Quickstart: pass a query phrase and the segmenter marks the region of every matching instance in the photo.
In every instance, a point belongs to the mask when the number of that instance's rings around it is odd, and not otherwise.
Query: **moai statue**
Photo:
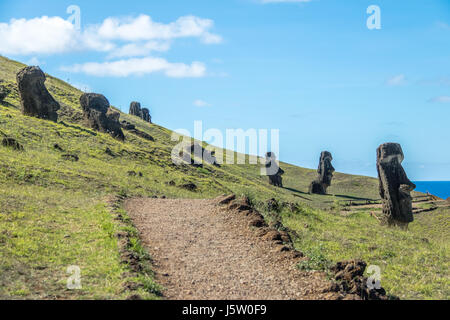
[[[46,77],[43,71],[38,66],[30,66],[22,69],[17,73],[16,77],[20,98],[22,113],[26,115],[49,120],[56,122],[58,117],[57,112],[60,108],[59,104],[48,91],[44,84]]]
[[[310,184],[309,193],[312,194],[319,194],[326,195],[327,189],[331,184],[332,177],[335,170],[331,163],[332,159],[333,159],[331,153],[327,151],[323,151],[321,154],[320,159],[318,170],[317,169],[318,174],[318,178]]]
[[[133,101],[130,103],[129,114],[132,115],[137,116],[141,118],[142,118],[142,114],[141,105],[139,102]]]
[[[390,225],[396,225],[406,229],[409,223],[413,221],[412,204],[412,200],[410,192],[414,190],[416,186],[408,178],[401,164],[404,158],[404,155],[400,144],[394,143],[386,143],[379,146],[377,150],[377,168],[379,180],[379,190],[383,205],[383,223]]]
[[[120,117],[120,113],[110,108],[109,101],[103,95],[94,93],[84,93],[80,98],[80,104],[82,108],[85,122],[91,128],[98,131],[109,133],[113,137],[123,141],[125,137],[123,133],[119,119]]]
[[[142,119],[147,122],[151,123],[151,118],[150,113],[148,108],[142,108]]]
[[[281,177],[284,173],[284,171],[279,167],[277,162],[276,159],[276,155],[272,152],[267,152],[266,155],[265,166],[266,170],[266,174],[269,178],[269,182],[270,184],[275,186],[282,187],[282,177]]]

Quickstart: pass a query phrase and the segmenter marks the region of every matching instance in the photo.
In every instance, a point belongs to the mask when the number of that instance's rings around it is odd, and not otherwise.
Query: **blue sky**
[[[337,171],[375,176],[375,149],[383,142],[401,142],[405,155],[404,166],[411,180],[450,180],[450,30],[450,0],[444,0],[351,0],[276,1],[272,3],[256,0],[220,0],[110,1],[40,1],[0,0],[0,54],[30,64],[38,64],[46,72],[74,84],[105,95],[113,105],[127,112],[130,101],[136,100],[150,109],[154,122],[171,129],[185,128],[193,132],[194,120],[202,120],[204,129],[251,128],[280,128],[280,160],[306,167],[316,168],[320,151],[329,150],[334,156],[333,164]],[[369,5],[378,5],[381,11],[381,29],[369,30],[365,22],[370,15],[365,12]],[[77,5],[81,10],[81,30],[77,31],[65,20],[71,15],[66,12],[68,5]]]

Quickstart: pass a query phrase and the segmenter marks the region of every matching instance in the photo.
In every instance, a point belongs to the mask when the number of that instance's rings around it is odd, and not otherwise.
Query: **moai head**
[[[38,66],[30,66],[24,68],[17,73],[16,78],[17,83],[21,100],[22,113],[26,115],[44,119],[51,120],[56,122],[58,117],[57,112],[60,108],[59,104],[51,95],[46,88],[44,83],[46,79],[44,72]]]
[[[401,164],[404,158],[404,155],[400,144],[394,143],[386,143],[379,146],[377,150],[377,168],[379,180],[379,187],[380,195],[383,201],[383,210],[385,222],[390,225],[398,225],[406,228],[408,223],[413,221],[412,206],[412,199],[409,193],[417,187],[408,178]]]
[[[141,104],[139,102],[133,101],[130,104],[129,113],[130,115],[134,115],[139,117],[143,117],[142,116]]]
[[[333,176],[333,173],[335,170],[331,163],[332,159],[333,159],[331,153],[327,151],[323,151],[321,154],[320,159],[318,170],[320,184],[321,182],[325,187],[329,187],[331,185],[331,181]]]
[[[279,166],[277,162],[275,153],[271,152],[267,152],[265,162],[266,174],[269,178],[269,183],[276,186],[282,187],[282,179],[281,175],[285,173],[284,172]]]

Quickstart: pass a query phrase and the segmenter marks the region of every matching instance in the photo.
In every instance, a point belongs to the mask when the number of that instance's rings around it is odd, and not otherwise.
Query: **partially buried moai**
[[[51,95],[46,88],[44,83],[46,79],[44,72],[37,66],[30,66],[22,69],[18,72],[16,78],[19,90],[22,113],[25,115],[31,116],[56,122],[58,117],[57,112],[60,108],[59,104]]]
[[[377,150],[377,168],[379,180],[379,190],[383,205],[383,222],[389,225],[396,225],[407,229],[408,223],[413,222],[412,203],[412,199],[410,193],[417,186],[409,180],[401,164],[404,158],[404,155],[400,144],[394,143],[386,143],[379,146]]]
[[[318,175],[317,179],[311,182],[309,189],[309,194],[319,194],[326,195],[327,189],[331,184],[333,173],[335,170],[331,163],[333,159],[331,153],[327,151],[321,152],[319,166],[317,171]]]
[[[276,155],[272,152],[267,152],[266,155],[266,159],[265,164],[266,174],[269,178],[269,182],[270,184],[275,186],[282,187],[282,177],[281,177],[284,173],[284,172],[279,166],[276,160]]]

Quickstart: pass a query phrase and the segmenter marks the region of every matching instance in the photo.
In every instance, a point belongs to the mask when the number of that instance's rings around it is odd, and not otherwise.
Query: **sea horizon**
[[[429,192],[431,194],[443,199],[446,199],[450,197],[450,181],[412,181],[416,184],[416,188],[415,191],[417,191],[425,193]]]

